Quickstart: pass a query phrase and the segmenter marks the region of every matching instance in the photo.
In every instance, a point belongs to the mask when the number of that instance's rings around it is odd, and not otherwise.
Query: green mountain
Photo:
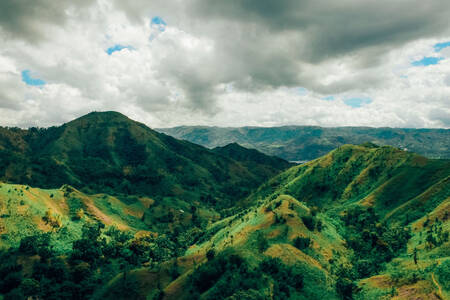
[[[253,148],[270,155],[274,155],[290,161],[308,161],[322,156],[336,148],[345,144],[359,144],[367,142],[372,142],[379,145],[389,145],[421,154],[430,158],[450,158],[450,129],[413,129],[391,128],[347,127],[328,128],[313,126],[254,127],[225,128],[198,126],[181,126],[172,128],[162,128],[157,130],[179,139],[185,140],[211,148],[222,146],[235,142],[247,148]]]
[[[0,128],[0,180],[6,182],[28,184],[32,186],[47,188],[58,188],[64,184],[68,184],[89,193],[99,193],[144,195],[154,197],[174,197],[191,201],[207,200],[220,202],[223,206],[230,206],[232,202],[247,195],[251,189],[289,166],[287,162],[262,155],[241,147],[236,158],[256,156],[259,160],[241,162],[218,151],[212,151],[185,141],[180,141],[152,130],[143,124],[131,120],[117,112],[94,112],[58,127],[43,129],[32,128],[27,130]]]
[[[429,158],[389,146],[378,146],[369,142],[358,145],[343,145],[310,162],[293,166],[285,161],[235,144],[208,149],[158,133],[117,113],[91,113],[59,127],[27,130],[0,128],[0,224],[0,299],[247,299],[448,299],[450,295],[450,220],[450,160]]]
[[[450,275],[449,209],[450,205],[450,161],[430,159],[390,147],[381,147],[369,143],[359,146],[345,145],[318,159],[303,165],[293,167],[270,180],[248,199],[248,208],[239,213],[209,225],[205,231],[210,238],[193,245],[186,251],[184,256],[162,264],[158,270],[137,269],[129,273],[129,280],[138,286],[138,295],[163,295],[163,299],[446,299],[450,292],[447,281]],[[123,283],[123,273],[111,281],[105,295],[113,295]],[[139,285],[143,281],[148,282],[150,277],[154,278],[153,284]],[[167,275],[176,271],[177,277]]]

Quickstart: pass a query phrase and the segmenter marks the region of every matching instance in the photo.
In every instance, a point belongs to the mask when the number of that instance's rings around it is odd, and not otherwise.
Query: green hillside
[[[244,164],[225,155],[217,155],[215,152],[185,141],[181,141],[154,131],[142,124],[131,120],[118,112],[94,112],[58,127],[43,129],[34,128],[27,130],[0,128],[0,181],[25,184],[45,188],[58,188],[65,183],[89,193],[129,194],[156,197],[174,197],[191,201],[200,201],[219,202],[222,207],[230,206],[235,199],[248,195],[249,191],[290,165],[286,162],[278,159],[275,165],[267,156],[258,155],[268,160],[268,166],[264,159]],[[241,152],[250,151],[242,148]]]
[[[119,114],[110,112],[90,114],[60,127],[26,130],[1,128],[0,133],[0,169],[3,181],[0,185],[0,299],[172,299],[436,299],[449,298],[450,258],[449,223],[450,201],[450,160],[431,159],[395,148],[367,143],[359,145],[343,145],[323,156],[307,163],[293,166],[285,161],[233,144],[210,150],[160,134]]]
[[[338,147],[347,144],[359,144],[367,142],[371,142],[381,145],[389,145],[418,153],[430,158],[450,158],[450,129],[413,129],[391,128],[347,127],[328,128],[315,126],[252,127],[225,128],[217,127],[195,126],[181,126],[172,128],[162,128],[157,130],[177,138],[187,140],[211,148],[222,146],[235,142],[247,148],[253,148],[270,155],[274,155],[290,161],[308,161],[324,155]]]
[[[207,226],[209,239],[192,245],[181,258],[166,263],[157,270],[135,270],[129,280],[137,284],[152,276],[160,278],[159,285],[149,284],[138,289],[143,300],[146,295],[162,295],[163,299],[414,299],[446,299],[450,290],[446,282],[450,273],[449,211],[450,205],[449,160],[432,160],[390,147],[379,147],[370,143],[359,146],[346,145],[321,158],[304,165],[294,167],[270,180],[248,199],[249,208],[238,214]],[[123,284],[121,274],[110,282],[111,286],[105,295],[117,290],[118,285]],[[175,269],[179,275],[175,279],[165,275]],[[296,278],[297,286],[290,281],[292,277]]]

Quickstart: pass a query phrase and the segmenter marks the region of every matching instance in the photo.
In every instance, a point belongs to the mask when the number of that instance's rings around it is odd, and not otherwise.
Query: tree
[[[215,255],[215,250],[213,249],[211,249],[207,251],[206,256],[208,260],[209,261],[213,259],[214,259]]]
[[[28,279],[24,279],[20,286],[20,288],[22,291],[24,296],[27,297],[33,297],[37,295],[38,295],[40,288],[40,283],[36,280],[32,278],[26,278]]]
[[[269,244],[267,240],[262,232],[258,232],[256,238],[256,244],[257,248],[261,253],[265,251],[269,246]]]
[[[310,238],[308,237],[298,237],[294,239],[294,246],[300,250],[303,250],[309,247],[311,242]]]

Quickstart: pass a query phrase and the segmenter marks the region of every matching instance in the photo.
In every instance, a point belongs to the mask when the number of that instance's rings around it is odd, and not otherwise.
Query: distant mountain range
[[[254,127],[229,127],[181,126],[172,128],[161,128],[156,130],[180,139],[186,140],[210,148],[227,145],[234,142],[248,148],[254,148],[266,154],[277,156],[290,161],[308,161],[319,157],[344,144],[360,144],[366,142],[372,142],[379,145],[389,145],[409,151],[418,153],[430,158],[450,158],[450,129],[413,129],[391,128],[349,127],[343,127],[329,128],[313,126]]]

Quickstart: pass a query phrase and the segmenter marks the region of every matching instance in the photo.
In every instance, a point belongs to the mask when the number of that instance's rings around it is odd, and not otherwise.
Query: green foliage
[[[303,216],[301,217],[304,224],[310,231],[314,231],[316,224],[315,218],[312,216]]]
[[[355,251],[355,255],[353,259],[353,264],[355,268],[357,278],[367,277],[379,271],[382,263],[387,262],[398,255],[406,249],[406,245],[411,235],[410,230],[398,225],[389,226],[381,223],[373,208],[367,208],[356,206],[346,211],[346,213],[342,218],[347,228],[344,236],[346,239],[349,247]]]
[[[112,112],[99,113],[94,112],[61,126],[45,129],[20,130],[0,128],[0,170],[9,170],[0,174],[0,180],[27,184],[44,188],[58,188],[64,184],[69,184],[88,193],[106,193],[123,195],[174,196],[189,201],[195,200],[204,201],[203,205],[214,205],[222,208],[232,206],[235,200],[248,196],[252,190],[269,178],[290,166],[288,162],[278,158],[270,157],[256,151],[238,147],[214,151],[184,141],[180,141],[154,131],[142,124],[133,121],[118,113]],[[70,211],[75,220],[79,218],[75,211]]]
[[[450,291],[450,259],[446,259],[438,266],[436,270],[436,274],[438,277],[439,282],[445,290]]]
[[[308,248],[309,247],[311,243],[311,239],[308,237],[298,237],[294,239],[293,244],[294,246],[300,250],[304,250]]]
[[[417,271],[410,270],[406,270],[402,268],[396,268],[390,272],[390,277],[392,281],[396,284],[400,286],[413,284],[420,280],[423,280],[423,274]]]
[[[268,249],[269,245],[268,241],[267,240],[262,232],[257,232],[256,235],[256,246],[259,252],[262,253]]]
[[[278,259],[268,258],[261,262],[258,267],[252,268],[244,258],[229,250],[221,253],[211,260],[199,267],[190,277],[191,295],[198,295],[202,294],[206,295],[206,299],[266,299],[267,295],[267,287],[270,282],[273,286],[273,295],[274,299],[286,299],[297,292],[300,292],[303,286],[303,276],[299,268],[295,266],[291,267],[286,266]],[[251,298],[238,298],[247,296]]]
[[[19,251],[24,254],[33,255],[37,254],[43,251],[40,249],[47,248],[50,246],[50,234],[48,233],[42,233],[44,234],[39,234],[31,236],[24,237],[20,242]]]
[[[207,251],[206,256],[208,260],[209,261],[213,259],[214,259],[215,255],[215,253],[214,249],[211,249]]]

